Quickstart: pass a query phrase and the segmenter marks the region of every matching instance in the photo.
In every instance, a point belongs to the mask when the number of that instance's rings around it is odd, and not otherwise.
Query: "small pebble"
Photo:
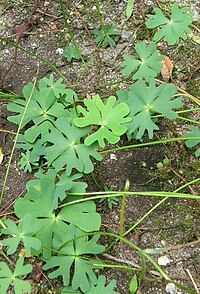
[[[111,154],[110,157],[111,160],[117,160],[117,158],[115,154]]]
[[[129,31],[122,31],[121,35],[121,39],[124,41],[129,41],[131,37],[132,33]]]
[[[173,260],[171,260],[166,256],[162,256],[158,258],[158,264],[161,265],[165,266],[166,265],[172,261]]]
[[[166,291],[166,293],[171,294],[176,294],[176,290],[177,290],[175,285],[172,283],[168,283],[170,284],[167,284],[165,289]]]

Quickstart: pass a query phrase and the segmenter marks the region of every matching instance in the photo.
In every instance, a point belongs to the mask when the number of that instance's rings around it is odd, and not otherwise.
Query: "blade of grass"
[[[171,192],[159,191],[137,191],[133,192],[129,191],[128,192],[122,191],[124,192],[114,191],[110,191],[106,192],[97,192],[77,193],[67,193],[67,195],[80,196],[88,196],[87,198],[75,200],[61,205],[58,207],[60,208],[71,205],[72,204],[84,202],[90,200],[94,200],[102,198],[110,198],[114,196],[117,197],[122,196],[125,194],[131,196],[138,196],[155,197],[159,197],[163,198],[167,197],[172,198],[194,199],[200,199],[200,196],[184,193]],[[93,195],[99,195],[97,196],[91,196]]]
[[[15,148],[16,146],[17,140],[22,124],[24,118],[28,107],[30,102],[32,98],[33,93],[37,80],[37,78],[34,79],[33,87],[30,94],[29,98],[28,98],[26,106],[25,106],[23,114],[18,127],[14,142],[10,157],[8,163],[8,164],[5,175],[2,189],[0,199],[0,208],[2,203],[2,202],[5,191],[7,181],[12,160],[14,153]],[[37,77],[39,69],[39,64],[38,67],[36,78]]]
[[[189,140],[187,139],[189,138],[182,137],[178,137],[176,138],[160,139],[160,140],[144,143],[137,144],[124,146],[110,149],[102,151],[100,151],[101,154],[105,154],[112,153],[112,152],[124,150],[136,148],[149,146],[161,144],[173,142],[182,141]],[[189,139],[192,140],[199,140],[200,138],[200,137],[190,137]]]
[[[124,193],[122,197],[121,211],[120,214],[120,237],[124,236],[123,235],[124,218],[125,208],[126,199],[127,195],[128,194]],[[124,191],[124,192],[127,192],[129,190],[130,184],[129,180],[126,180]],[[120,242],[121,251],[123,254],[123,242]]]

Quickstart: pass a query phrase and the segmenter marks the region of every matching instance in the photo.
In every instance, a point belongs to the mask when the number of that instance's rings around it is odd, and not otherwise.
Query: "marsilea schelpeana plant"
[[[19,220],[17,224],[11,219],[6,219],[2,232],[5,236],[3,246],[8,246],[7,255],[15,253],[21,243],[25,247],[26,257],[39,256],[45,263],[42,270],[52,270],[48,277],[52,279],[62,276],[63,286],[62,293],[114,293],[115,281],[113,280],[106,286],[106,279],[101,274],[98,279],[94,269],[102,268],[100,260],[96,260],[94,256],[105,251],[105,247],[97,243],[101,234],[92,234],[98,232],[101,226],[101,216],[96,210],[96,205],[92,200],[76,203],[72,201],[84,198],[80,195],[86,191],[87,183],[79,181],[83,175],[91,173],[94,169],[94,160],[101,161],[103,158],[99,150],[105,147],[106,143],[116,144],[125,133],[129,139],[140,139],[146,134],[151,140],[155,131],[160,129],[154,117],[156,113],[170,120],[176,119],[178,115],[175,111],[183,106],[182,99],[173,97],[177,92],[175,85],[165,83],[158,85],[154,79],[161,72],[163,55],[156,48],[156,43],[148,43],[144,41],[135,45],[135,57],[124,53],[122,65],[122,75],[133,77],[133,83],[128,91],[122,90],[117,91],[116,96],[111,96],[103,101],[98,94],[89,99],[85,98],[80,106],[77,95],[73,90],[67,89],[61,78],[55,82],[53,75],[40,79],[37,89],[32,82],[25,86],[23,90],[23,98],[16,99],[8,104],[8,110],[15,113],[7,119],[21,126],[24,131],[18,136],[17,147],[24,150],[18,166],[25,171],[36,171],[35,178],[27,183],[27,192],[25,196],[16,200],[14,207],[14,211]],[[145,23],[148,28],[160,27],[153,38],[157,42],[164,37],[170,46],[179,42],[179,38],[185,39],[190,30],[188,26],[192,21],[192,13],[187,13],[188,7],[180,8],[174,3],[171,10],[171,19],[166,18],[161,10],[155,7],[155,15],[148,15],[149,20]],[[32,264],[23,265],[24,260],[21,256],[17,262],[13,273],[5,262],[0,262],[0,293],[5,293],[12,282],[16,293],[28,292],[32,289],[29,283],[22,281],[19,277],[32,272]],[[200,137],[200,131],[191,125],[192,134],[188,134],[187,147],[194,147],[199,141],[189,140],[190,135]],[[196,149],[196,156],[200,156],[200,149]],[[79,196],[73,196],[69,193],[79,193]]]

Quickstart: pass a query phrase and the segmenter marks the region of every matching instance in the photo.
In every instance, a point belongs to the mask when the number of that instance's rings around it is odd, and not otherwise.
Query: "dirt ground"
[[[132,48],[135,42],[148,38],[148,33],[143,23],[141,14],[152,12],[153,4],[159,3],[160,7],[167,10],[168,4],[175,1],[137,1],[132,18],[127,22],[124,13],[127,1],[99,1],[104,25],[115,24],[121,32],[120,36],[116,38],[117,47],[96,48],[92,31],[99,27],[95,6],[95,1],[90,0],[78,1],[64,1],[67,17],[76,41],[83,56],[88,65],[87,70],[81,61],[69,62],[59,53],[60,49],[70,44],[70,36],[66,29],[60,9],[59,1],[37,1],[5,0],[0,2],[0,36],[16,42],[24,48],[46,59],[60,69],[66,77],[68,87],[72,88],[82,97],[89,97],[94,94],[99,94],[103,97],[113,94],[121,87],[125,89],[129,87],[130,82],[114,85],[107,85],[123,78],[120,71],[119,65],[122,61],[122,55],[127,52],[132,53]],[[88,190],[98,191],[105,186],[114,190],[123,190],[126,180],[130,179],[130,191],[173,191],[184,183],[188,182],[200,176],[200,166],[199,159],[194,156],[194,151],[186,148],[182,143],[171,143],[162,145],[112,153],[104,155],[104,160],[97,164],[93,175],[86,178],[89,185]],[[162,267],[172,279],[195,291],[194,284],[188,274],[188,270],[195,281],[196,286],[200,288],[200,260],[199,255],[200,247],[198,241],[200,237],[199,223],[200,209],[200,203],[194,200],[168,199],[126,237],[142,249],[149,248],[170,247],[167,253],[153,256],[157,262],[160,257],[165,257],[170,261]],[[1,91],[12,91],[20,95],[24,86],[35,77],[39,67],[38,79],[53,72],[48,65],[25,53],[15,49],[4,42],[0,41],[0,69]],[[197,70],[200,57],[199,44],[195,43],[190,39],[173,47],[167,47],[165,43],[159,43],[159,49],[173,60],[175,66],[173,78],[179,86],[200,99],[200,74]],[[13,204],[16,199],[24,195],[26,191],[26,183],[34,175],[23,173],[17,165],[21,151],[17,150],[14,155],[6,187],[6,191],[0,213],[0,217],[12,214]],[[156,198],[138,197],[127,197],[125,212],[125,231],[129,228],[160,200]],[[146,294],[168,293],[175,294],[187,293],[178,289],[169,289],[167,283],[155,273],[153,274],[151,265],[147,264],[147,275],[144,281],[141,293]],[[98,210],[102,215],[102,230],[119,233],[120,203],[111,210],[107,207],[106,203],[98,204]],[[160,129],[156,134],[156,139],[182,135],[187,129],[187,124],[182,121],[168,121],[164,119],[160,121]],[[109,280],[114,277],[117,281],[116,291],[122,294],[129,294],[129,285],[132,273],[124,270],[108,269],[103,271]],[[4,156],[3,162],[0,166],[0,185],[3,186],[4,177],[13,144],[13,135],[1,131],[0,136],[0,146],[3,150]],[[140,265],[140,257],[125,244],[122,253],[119,245],[115,245],[109,254],[116,258],[131,261]],[[181,6],[188,5],[194,13],[195,20],[192,28],[194,36],[199,36],[200,28],[200,1],[183,0],[177,1]],[[6,120],[8,113],[6,109],[7,100],[0,100],[0,129],[16,132],[16,126]],[[32,293],[53,293],[51,288],[43,278],[39,283],[40,289]],[[12,34],[17,26],[26,24],[29,20],[29,26],[26,33],[17,37]],[[170,168],[162,171],[158,170],[156,164],[165,158],[169,158],[171,163]],[[200,194],[200,183],[180,192]],[[124,136],[117,146],[121,146],[136,143],[130,142]],[[59,280],[51,282],[55,290],[60,290],[61,284]],[[103,245],[108,245],[110,239],[102,238]],[[186,98],[187,107],[194,106]],[[194,118],[198,119],[200,111],[196,111]],[[41,290],[46,286],[50,290]],[[192,78],[186,78],[192,74]],[[4,259],[0,254],[0,260]]]

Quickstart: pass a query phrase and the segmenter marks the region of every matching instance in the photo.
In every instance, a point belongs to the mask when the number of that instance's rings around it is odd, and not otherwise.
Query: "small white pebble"
[[[56,54],[57,53],[62,55],[64,51],[64,49],[62,48],[57,48],[56,50]]]
[[[111,160],[117,160],[117,158],[115,154],[111,154],[110,157]]]
[[[95,11],[96,10],[96,6],[93,6],[92,9],[92,11]]]
[[[176,290],[177,290],[175,285],[172,283],[168,283],[170,284],[167,284],[165,289],[166,291],[166,293],[171,294],[176,294]]]
[[[166,265],[171,262],[173,261],[171,260],[166,256],[162,256],[158,258],[158,264],[161,265],[165,266]]]
[[[49,6],[50,2],[46,1],[44,3],[44,7],[45,7]]]

